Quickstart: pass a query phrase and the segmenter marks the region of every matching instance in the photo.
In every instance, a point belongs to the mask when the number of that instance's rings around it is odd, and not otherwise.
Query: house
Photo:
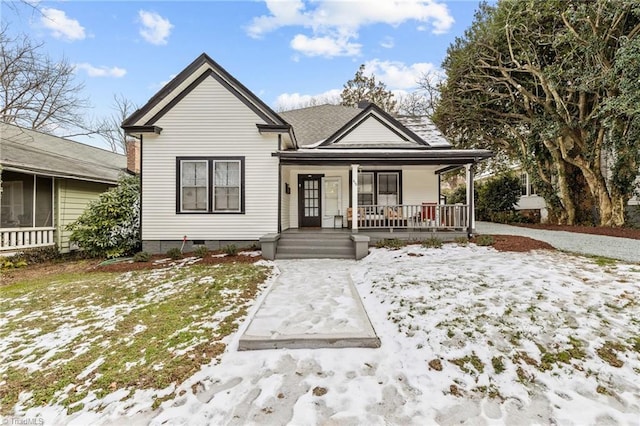
[[[100,194],[116,184],[119,175],[126,172],[127,161],[125,156],[58,137],[0,122],[0,164],[1,168],[0,219],[0,253],[7,253],[30,248],[56,246],[64,253],[70,250],[69,232],[64,229],[66,225],[76,220],[91,200],[97,199]]]
[[[293,257],[305,254],[303,244],[310,246],[308,256],[322,255],[326,239],[343,235],[347,242],[341,253],[351,257],[363,252],[362,246],[372,239],[387,237],[424,238],[435,235],[446,238],[473,233],[473,203],[452,206],[440,204],[439,175],[454,168],[467,168],[467,181],[472,189],[474,164],[492,155],[488,150],[454,150],[430,121],[424,118],[393,117],[371,103],[354,108],[335,105],[322,105],[278,114],[207,55],[203,53],[122,124],[127,134],[140,140],[142,192],[141,230],[143,250],[156,253],[181,246],[186,237],[186,250],[199,243],[215,248],[228,244],[244,245],[261,241],[264,257]]]

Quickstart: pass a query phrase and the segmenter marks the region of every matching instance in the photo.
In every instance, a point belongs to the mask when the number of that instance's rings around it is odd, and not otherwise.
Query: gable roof
[[[318,143],[327,139],[339,129],[363,111],[359,108],[328,104],[323,105],[313,106],[289,111],[281,112],[281,116],[293,126],[300,147],[307,147]]]
[[[185,96],[207,77],[213,77],[228,90],[249,107],[269,125],[280,126],[288,124],[273,110],[206,54],[204,52],[159,91],[143,106],[130,115],[122,124],[122,129],[139,131],[143,130],[158,132],[158,128],[153,128],[154,124],[176,103]]]
[[[120,175],[126,172],[126,156],[77,142],[5,123],[0,123],[0,164],[7,170],[22,171],[51,176],[105,183],[116,183]]]
[[[295,132],[298,143],[301,148],[310,148],[320,146],[326,146],[339,139],[342,135],[372,116],[371,111],[377,112],[376,118],[381,117],[397,129],[406,134],[405,139],[412,140],[414,145],[419,145],[425,148],[431,147],[436,148],[451,148],[450,144],[428,117],[399,116],[394,118],[373,104],[369,104],[365,109],[331,104],[326,104],[282,112],[279,114],[291,124]],[[397,147],[405,147],[408,145],[401,145]],[[350,148],[356,147],[351,143]]]

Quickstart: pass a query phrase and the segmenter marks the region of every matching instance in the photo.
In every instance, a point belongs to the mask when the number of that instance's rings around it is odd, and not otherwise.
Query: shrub
[[[95,257],[102,257],[113,258],[136,252],[140,247],[140,182],[138,176],[125,176],[120,179],[117,186],[100,195],[98,199],[90,203],[88,207],[76,221],[68,225],[66,229],[72,232],[70,239],[78,244],[80,248]]]
[[[209,251],[209,249],[204,245],[197,245],[193,251],[194,255],[200,258],[204,258],[207,254]]]
[[[148,252],[140,251],[142,252],[137,252],[133,257],[134,262],[147,262],[149,261],[151,257],[149,253]]]
[[[519,178],[511,174],[506,174],[492,178],[478,187],[477,186],[478,198],[476,205],[477,209],[477,216],[479,220],[492,220],[492,215],[498,212],[513,212],[521,194],[520,182]]]
[[[63,257],[56,246],[50,246],[48,247],[42,247],[25,250],[17,255],[16,256],[22,260],[29,264],[40,263],[58,260]]]
[[[233,244],[223,246],[221,250],[228,256],[236,256],[238,253],[238,248]]]
[[[379,248],[387,248],[392,250],[396,250],[399,249],[405,245],[405,244],[402,240],[395,238],[391,239],[382,239],[377,241],[376,243],[376,247]]]
[[[176,260],[183,258],[183,257],[182,253],[180,249],[176,247],[169,249],[166,253],[166,255],[170,257],[171,259]]]
[[[27,262],[21,258],[17,255],[12,257],[6,256],[0,257],[0,270],[19,268],[27,266]]]
[[[422,247],[427,248],[441,248],[443,244],[442,240],[436,237],[431,237],[428,239],[423,241],[422,243]]]
[[[467,237],[456,237],[454,241],[457,244],[461,246],[467,246],[469,241]]]
[[[492,235],[480,235],[476,237],[475,243],[479,246],[490,246],[494,244],[494,239]]]

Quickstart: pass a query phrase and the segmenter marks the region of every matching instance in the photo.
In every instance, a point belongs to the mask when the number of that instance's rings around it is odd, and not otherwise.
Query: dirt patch
[[[0,285],[8,285],[20,281],[35,279],[66,273],[107,272],[123,272],[154,269],[167,267],[172,261],[165,254],[153,255],[148,262],[133,262],[132,260],[120,261],[104,265],[100,265],[104,259],[74,260],[51,262],[30,265],[26,267],[7,270],[3,270],[0,279]],[[240,254],[235,256],[221,256],[221,253],[212,252],[197,262],[200,265],[211,265],[227,263],[254,263],[259,260],[264,259],[260,256],[252,256]],[[185,253],[184,257],[191,257],[192,253]],[[167,261],[160,262],[163,258]]]
[[[18,281],[35,279],[65,273],[76,273],[85,272],[94,268],[100,263],[100,260],[90,259],[92,260],[77,260],[60,262],[60,261],[35,264],[20,268],[14,269],[2,270],[0,276],[0,286],[11,284]]]
[[[117,262],[104,265],[96,265],[87,271],[106,272],[123,272],[161,268],[167,267],[170,263],[175,262],[164,254],[152,255],[148,262],[135,262],[131,260]],[[212,265],[226,263],[254,263],[259,260],[264,259],[260,256],[250,256],[241,254],[234,256],[229,256],[214,252],[203,257],[196,263],[199,265]],[[184,258],[194,256],[190,253],[185,253]]]
[[[543,249],[550,250],[555,250],[555,248],[549,244],[545,242],[533,239],[528,237],[508,235],[493,235],[494,242],[492,245],[496,250],[500,251],[523,252],[534,250],[539,250]],[[473,239],[472,242],[476,242]]]
[[[595,226],[579,226],[563,225],[541,224],[512,224],[514,225],[528,228],[548,230],[581,233],[617,237],[640,240],[640,229],[630,228],[599,227]]]

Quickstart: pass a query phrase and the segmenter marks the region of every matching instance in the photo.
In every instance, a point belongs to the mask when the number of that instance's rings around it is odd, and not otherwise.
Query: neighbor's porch
[[[54,235],[55,231],[53,209],[54,201],[54,178],[47,177],[7,170],[2,170],[2,191],[0,195],[0,252],[6,252],[30,248],[42,247],[56,245]]]

